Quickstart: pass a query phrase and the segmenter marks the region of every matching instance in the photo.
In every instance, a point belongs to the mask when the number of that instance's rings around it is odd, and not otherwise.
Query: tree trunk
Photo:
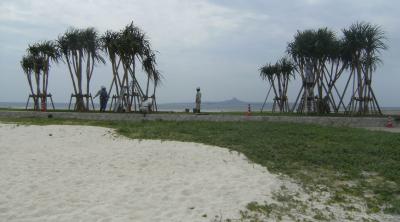
[[[150,97],[148,95],[149,89],[150,78],[148,75],[147,77],[147,81],[146,94],[146,99]]]
[[[154,104],[153,109],[154,110],[157,112],[158,110],[156,99],[156,95],[157,81],[154,82],[153,95],[152,94],[153,98],[153,106]]]
[[[289,107],[287,95],[288,89],[289,79],[290,77],[288,76],[291,74],[288,74],[287,76],[286,74],[285,80],[285,84],[284,95],[283,95],[285,100],[286,108],[285,112],[286,110],[287,112],[289,111]]]
[[[278,92],[276,90],[275,82],[274,77],[269,77],[269,80],[272,86],[274,92],[275,98],[275,102],[278,97]]]
[[[30,90],[31,94],[34,95],[34,90],[32,85],[31,74],[31,73],[27,74],[26,74]]]
[[[74,93],[77,94],[77,90],[75,81],[73,73],[71,67],[69,56],[65,54],[66,60],[67,60],[67,64],[70,75],[73,85]]]
[[[90,54],[87,55],[86,70],[86,93],[88,97],[86,97],[86,106],[89,111],[89,97],[90,89],[89,91],[90,85],[90,65],[91,67],[90,60]]]
[[[358,86],[358,94],[359,98],[358,98],[359,103],[358,110],[360,114],[362,114],[364,113],[363,106],[364,101],[363,94],[363,87],[361,66],[358,62],[357,66],[357,70]]]
[[[282,105],[283,103],[282,98],[283,100],[282,95],[282,88],[281,75],[278,75],[277,77],[278,83],[279,97],[278,104],[279,110],[280,112],[284,111],[281,109],[283,109],[283,105]]]
[[[34,110],[39,110],[39,105],[40,89],[40,72],[39,74],[36,70],[35,74],[36,82],[36,94],[37,98],[34,108]]]
[[[35,93],[34,92],[33,86],[31,78],[31,74],[33,73],[29,72],[31,73],[26,73],[27,78],[31,94],[32,95],[34,96]],[[36,100],[37,102],[37,98],[33,97],[34,105],[34,107],[37,103]]]
[[[76,103],[77,111],[82,112],[86,111],[86,109],[83,98],[82,81],[82,61],[83,53],[80,51],[79,50],[78,58],[76,58],[77,67],[77,71],[76,75],[78,83],[78,94],[76,98]]]
[[[130,96],[134,97],[135,95],[134,96],[135,88],[135,69],[136,71],[135,67],[136,67],[135,55],[133,55],[132,58],[132,74],[131,72],[132,78],[132,88],[127,91],[131,90],[132,91],[132,95],[130,95]],[[129,105],[128,106],[128,110],[131,111],[132,111],[132,104],[133,103],[129,102],[133,100],[129,96],[128,99],[129,97],[128,101]],[[136,105],[134,108],[135,112],[136,110]],[[129,92],[127,93],[129,94]],[[128,84],[129,86],[129,83]]]

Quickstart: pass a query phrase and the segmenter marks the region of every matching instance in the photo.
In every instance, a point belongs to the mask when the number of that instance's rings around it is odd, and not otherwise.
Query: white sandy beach
[[[265,168],[249,163],[243,155],[225,149],[190,143],[130,140],[122,137],[116,137],[109,129],[97,127],[77,126],[19,126],[1,124],[0,132],[0,221],[172,221],[210,221],[217,215],[221,215],[225,218],[237,218],[239,211],[245,208],[247,203],[257,200],[269,200],[272,191],[279,189],[281,183],[277,176],[270,174]]]

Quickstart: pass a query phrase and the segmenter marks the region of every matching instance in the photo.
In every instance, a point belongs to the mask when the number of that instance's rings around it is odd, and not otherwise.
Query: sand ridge
[[[8,221],[210,221],[217,215],[221,215],[225,218],[237,218],[239,211],[245,208],[246,204],[252,201],[270,201],[272,193],[283,184],[276,175],[270,173],[263,167],[250,163],[244,156],[226,149],[192,143],[154,141],[150,140],[133,140],[114,135],[113,131],[107,128],[84,126],[21,126],[0,124],[0,217]]]

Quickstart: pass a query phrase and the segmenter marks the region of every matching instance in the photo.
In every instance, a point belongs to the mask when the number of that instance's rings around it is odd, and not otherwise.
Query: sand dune
[[[110,129],[97,127],[77,126],[19,126],[1,124],[0,129],[0,215],[1,221],[169,221],[210,221],[217,215],[221,215],[225,218],[237,218],[239,211],[252,201],[270,200],[272,191],[279,189],[282,181],[262,167],[249,163],[243,155],[225,149],[191,143],[131,140],[123,137],[116,137]]]

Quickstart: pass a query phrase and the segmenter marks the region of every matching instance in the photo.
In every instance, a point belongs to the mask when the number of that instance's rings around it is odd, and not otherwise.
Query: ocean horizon
[[[257,103],[235,104],[227,104],[215,102],[204,102],[202,105],[202,110],[206,112],[239,112],[241,111],[246,112],[248,108],[248,104],[250,104],[251,109],[255,111],[260,111],[263,103]],[[163,103],[157,104],[159,111],[184,112],[186,108],[187,109],[191,110],[195,107],[195,103]],[[0,108],[17,109],[25,109],[27,103],[21,102],[0,102]],[[68,109],[69,103],[62,103],[56,102],[58,103],[54,103],[55,109]],[[267,103],[264,108],[265,111],[272,110],[272,104]],[[28,105],[28,109],[33,107],[33,103],[31,101]],[[94,102],[95,109],[99,109],[99,104]],[[50,104],[48,104],[48,108],[52,108]],[[75,104],[72,102],[71,107]],[[109,103],[107,108],[109,110]]]

